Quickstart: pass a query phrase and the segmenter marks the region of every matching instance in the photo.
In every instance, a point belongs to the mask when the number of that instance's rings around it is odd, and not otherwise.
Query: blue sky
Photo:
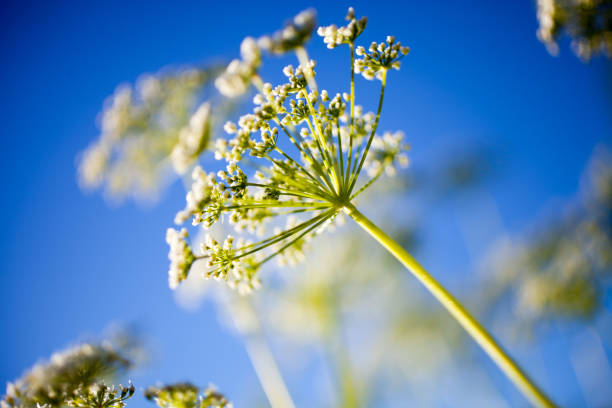
[[[596,144],[612,142],[612,74],[608,60],[598,58],[587,64],[580,61],[563,40],[560,57],[551,57],[535,35],[537,24],[533,1],[500,2],[397,2],[191,2],[2,2],[0,16],[0,73],[4,79],[0,110],[3,157],[0,163],[3,231],[0,235],[0,350],[0,384],[18,376],[36,360],[88,334],[98,334],[112,322],[141,321],[158,355],[146,372],[138,375],[139,384],[190,379],[203,385],[212,380],[239,400],[262,396],[240,340],[222,330],[210,303],[194,314],[177,307],[167,286],[167,250],[163,233],[184,201],[182,186],[173,184],[156,205],[143,206],[128,202],[120,206],[109,205],[100,194],[84,194],[76,184],[76,156],[98,135],[95,118],[104,100],[120,82],[133,82],[142,72],[155,72],[167,65],[193,63],[236,56],[243,36],[264,34],[280,27],[282,22],[308,6],[316,7],[320,24],[341,23],[348,5],[354,5],[358,14],[370,17],[363,44],[392,34],[413,49],[400,71],[391,73],[381,127],[404,130],[412,146],[411,157],[415,167],[433,167],[437,157],[447,157],[466,143],[489,147],[497,154],[501,177],[487,187],[496,199],[506,229],[521,233],[552,202],[571,197],[578,189],[580,174]],[[311,55],[319,61],[318,73],[324,87],[337,92],[334,86],[347,84],[343,51],[327,51],[318,37],[310,44]],[[439,251],[453,250],[453,229],[428,221],[442,238]],[[371,83],[359,81],[366,99],[375,96]],[[425,253],[425,263],[444,266],[434,253]],[[272,59],[263,73],[273,76],[280,65]]]

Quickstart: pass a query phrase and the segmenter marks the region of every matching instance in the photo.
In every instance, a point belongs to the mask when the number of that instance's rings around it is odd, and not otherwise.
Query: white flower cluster
[[[227,400],[225,396],[218,391],[214,386],[210,385],[201,393],[198,387],[190,383],[179,383],[162,386],[150,387],[145,390],[145,397],[149,400],[153,400],[160,408],[173,408],[177,407],[186,408],[233,408],[232,403]]]
[[[156,195],[167,171],[169,158],[177,169],[183,171],[194,158],[205,146],[210,136],[210,110],[202,105],[192,118],[191,114],[200,93],[219,71],[218,66],[209,67],[168,70],[156,75],[143,75],[134,86],[124,85],[118,87],[114,94],[106,100],[104,108],[100,115],[101,133],[98,140],[83,153],[79,165],[79,182],[85,188],[95,188],[103,186],[113,198],[121,198],[127,195],[150,198]]]
[[[173,166],[176,172],[180,174],[184,174],[190,166],[207,146],[210,140],[212,116],[211,115],[211,104],[205,101],[192,116],[187,126],[184,127],[180,130],[178,143],[173,149],[170,155]]]
[[[300,13],[288,24],[281,30],[270,36],[262,36],[257,40],[251,37],[246,37],[243,41],[240,48],[241,59],[235,59],[228,66],[223,74],[216,79],[215,84],[218,90],[225,96],[234,97],[244,94],[257,76],[257,72],[261,65],[261,49],[273,54],[281,54],[302,46],[309,38],[316,24],[315,13],[311,10],[307,10]]]
[[[184,228],[179,231],[169,227],[166,234],[166,241],[170,247],[168,257],[170,261],[169,276],[169,287],[173,289],[177,288],[180,282],[187,278],[191,266],[195,259],[194,255],[186,240],[188,236],[187,230]]]
[[[323,37],[323,41],[330,50],[342,44],[353,44],[356,38],[362,33],[366,26],[367,22],[367,17],[364,17],[358,20],[355,19],[354,10],[351,6],[347,12],[346,20],[350,22],[346,26],[338,27],[334,24],[327,26],[318,28],[317,32],[319,36]]]
[[[395,176],[397,166],[403,168],[407,167],[409,163],[409,159],[405,152],[408,150],[409,146],[402,143],[404,136],[403,132],[398,131],[393,133],[389,132],[383,133],[382,138],[378,135],[374,137],[370,153],[366,159],[365,166],[369,176],[374,177],[384,170],[388,176]]]
[[[395,42],[395,36],[387,36],[386,43],[382,42],[378,44],[376,42],[372,42],[367,51],[363,46],[358,46],[355,53],[363,58],[355,60],[355,72],[363,74],[363,77],[370,80],[375,78],[382,79],[383,74],[388,70],[392,68],[398,70],[400,69],[400,59],[410,52],[410,47],[402,46],[399,41]]]
[[[234,247],[234,239],[231,235],[226,237],[222,246],[208,234],[203,245],[202,243],[202,250],[208,259],[207,265],[209,269],[204,274],[205,278],[226,281],[230,288],[235,289],[241,294],[246,294],[260,287],[261,283],[257,277],[257,273],[259,268],[261,259],[257,259],[255,255],[248,255],[238,253]],[[248,248],[249,244],[241,239],[236,242],[236,248]]]
[[[314,10],[309,9],[301,12],[297,15],[282,29],[270,36],[263,36],[258,41],[259,46],[263,49],[274,54],[282,54],[302,46],[309,38],[316,24],[316,15]]]
[[[241,116],[237,122],[227,122],[223,128],[232,137],[215,141],[215,159],[227,161],[226,170],[213,175],[196,166],[193,175],[193,184],[186,198],[186,207],[176,215],[175,222],[180,224],[192,218],[194,224],[209,228],[225,214],[238,233],[245,230],[260,237],[259,242],[249,243],[229,237],[221,244],[209,237],[196,259],[208,259],[208,269],[204,276],[225,281],[240,292],[247,292],[258,286],[257,274],[261,265],[275,257],[283,264],[294,264],[304,259],[304,250],[308,241],[331,225],[342,210],[383,172],[394,173],[394,164],[406,165],[401,133],[385,133],[382,138],[375,136],[384,97],[385,81],[381,84],[377,113],[366,113],[353,101],[354,75],[351,71],[351,93],[337,93],[332,98],[326,90],[319,92],[315,80],[314,61],[309,60],[302,44],[309,37],[314,23],[314,13],[307,11],[299,15],[282,31],[269,38],[259,41],[260,46],[274,53],[295,48],[300,64],[296,69],[290,65],[283,69],[287,82],[274,86],[257,78],[258,93],[253,97],[254,109]],[[360,52],[367,69],[376,72],[399,67],[399,59],[409,51],[392,37],[387,37],[387,43],[372,45],[371,53]],[[184,237],[173,231],[176,249],[171,285],[177,284],[188,273],[183,267],[194,260],[193,253],[184,247]],[[349,27],[341,30],[347,41],[352,41],[363,29],[366,20],[355,20],[353,11],[349,10]],[[266,222],[285,218],[284,227],[275,229],[270,236],[263,238]],[[375,170],[375,176],[359,188],[358,180],[368,157],[367,168]],[[241,51],[244,60],[260,53],[244,51],[256,47],[253,39],[247,39]],[[249,71],[250,77],[240,76],[238,83],[245,88],[254,75]],[[252,180],[242,171],[242,165],[255,171]],[[280,137],[287,137],[286,144],[276,143]]]
[[[67,405],[74,408],[91,408],[95,407],[114,408],[122,408],[126,406],[125,401],[132,397],[135,392],[135,387],[131,383],[127,388],[121,385],[117,388],[113,385],[110,386],[102,383],[96,383],[88,386],[82,386],[76,389],[73,395],[68,402]]]
[[[236,97],[245,93],[248,89],[251,83],[253,76],[257,74],[257,71],[261,64],[261,52],[255,40],[251,37],[247,37],[243,41],[240,48],[241,60],[235,59],[229,64],[224,73],[215,80],[215,84],[218,90],[224,95],[230,97]]]
[[[21,377],[13,383],[8,383],[5,397],[0,403],[1,408],[15,408],[43,406],[53,407],[70,405],[78,394],[79,390],[86,390],[90,386],[105,378],[111,377],[132,364],[122,356],[109,343],[93,344],[86,343],[52,355],[49,361],[38,363]],[[124,397],[131,391],[127,390]]]

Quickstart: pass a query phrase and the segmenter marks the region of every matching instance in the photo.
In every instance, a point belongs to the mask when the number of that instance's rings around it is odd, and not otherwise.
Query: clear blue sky
[[[86,334],[98,334],[112,322],[142,321],[158,355],[147,373],[138,376],[138,387],[157,381],[191,380],[203,384],[213,381],[239,401],[257,392],[256,380],[239,340],[223,331],[210,304],[197,313],[187,313],[177,306],[167,285],[167,248],[163,238],[176,210],[184,205],[181,185],[171,187],[157,205],[147,209],[129,202],[119,207],[108,206],[100,194],[83,194],[76,182],[76,156],[99,134],[94,122],[104,100],[120,82],[135,80],[142,72],[154,72],[169,64],[195,63],[216,57],[233,58],[244,35],[260,35],[279,28],[282,22],[304,8],[315,6],[321,24],[342,23],[348,4],[355,6],[357,14],[370,17],[363,43],[393,34],[412,49],[400,72],[392,72],[382,127],[405,130],[412,147],[411,157],[416,167],[423,166],[464,141],[477,141],[493,148],[503,159],[503,178],[489,188],[499,203],[504,223],[512,231],[521,231],[551,200],[572,196],[577,189],[580,174],[596,143],[612,141],[612,73],[609,62],[601,58],[584,65],[563,41],[559,58],[551,57],[537,40],[534,1],[426,2],[288,2],[123,2],[60,2],[4,1],[0,7],[0,74],[3,80],[0,108],[2,151],[0,163],[3,230],[0,236],[0,385],[18,376],[36,360]],[[331,92],[336,84],[346,84],[345,63],[335,53],[326,67],[321,63],[317,72]],[[310,45],[311,54],[321,62],[326,52],[318,36]],[[436,256],[424,254],[433,264]]]

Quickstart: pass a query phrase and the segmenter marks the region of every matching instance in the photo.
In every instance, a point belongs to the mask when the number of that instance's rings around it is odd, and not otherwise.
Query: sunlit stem
[[[353,146],[354,132],[354,101],[355,97],[354,64],[354,44],[350,42],[350,67],[351,71],[350,76],[350,90],[351,94],[350,96],[351,102],[349,137],[349,149],[347,159],[347,164],[344,184],[348,186],[351,166]]]
[[[303,71],[306,77],[307,83],[311,90],[317,91],[317,85],[313,75],[309,67],[309,60],[308,55],[304,47],[296,47],[296,53],[299,63],[303,67]]]
[[[308,55],[304,47],[298,47],[296,50],[296,54],[305,76],[309,87],[313,92],[318,93],[317,85],[312,72],[309,66],[309,60]],[[314,132],[310,123],[311,131],[319,139],[323,149],[328,154],[322,154],[322,159],[325,161],[330,159],[330,150],[318,122],[316,114],[308,96],[308,92],[304,90],[304,96],[309,107],[318,135]],[[339,190],[339,178],[331,162],[329,162],[329,166],[333,174],[332,180],[337,193]]]
[[[347,204],[344,208],[345,212],[361,227],[373,237],[412,273],[445,308],[491,358],[505,374],[534,406],[541,407],[554,407],[554,404],[521,369],[487,331],[463,306],[460,302],[456,299],[438,282],[406,251],[396,242],[355,208],[352,204]]]
[[[349,194],[352,190],[356,182],[360,172],[363,166],[371,145],[377,129],[379,121],[384,98],[387,74],[387,70],[386,69],[381,72],[383,72],[381,82],[382,82],[380,95],[375,122],[368,140],[367,144],[365,148],[361,154],[361,158],[358,166],[356,170],[352,172],[352,178],[350,182],[348,190]]]
[[[256,89],[260,92],[263,92],[263,85],[264,85],[263,81],[259,75],[255,74],[251,77],[251,82]]]
[[[332,193],[326,187],[327,185],[323,179],[324,184],[323,185],[313,176],[298,162],[277,148],[276,150],[288,160],[295,165],[308,177],[313,181],[311,183],[308,178],[303,178],[304,182],[299,183],[297,178],[286,177],[287,184],[300,184],[303,190],[315,191],[322,197],[326,198],[330,197],[328,193]],[[280,169],[284,171],[291,171],[292,169],[284,163],[266,155],[267,158]]]
[[[339,181],[338,176],[331,158],[331,151],[326,141],[318,122],[317,116],[306,92],[304,91],[305,97],[315,125],[316,133],[308,117],[306,120],[311,132],[316,138],[325,168],[332,173],[331,181],[336,192],[339,192]]]
[[[238,331],[241,333],[245,343],[246,350],[257,377],[267,398],[269,403],[272,408],[295,408],[294,404],[282,376],[281,372],[269,347],[264,337],[261,332],[261,327],[257,314],[249,302],[245,308],[249,314],[249,321],[254,322],[249,331],[244,329],[237,312],[232,307],[231,299],[224,298],[223,302],[227,303],[225,310],[230,309],[230,314]],[[244,308],[239,311],[244,313]]]
[[[313,169],[316,171],[324,185],[330,188],[330,192],[332,191],[328,181],[329,178],[326,171],[322,169],[320,163],[314,157],[311,150],[307,145],[307,150],[303,149],[301,145],[304,141],[299,134],[299,132],[296,132],[296,137],[299,138],[299,143],[284,125],[283,126],[279,120],[275,119],[278,124],[283,130],[292,142],[301,153],[305,155],[312,165]],[[313,180],[317,180],[313,178]]]
[[[328,288],[325,299],[329,308],[330,322],[326,332],[328,353],[330,362],[333,367],[341,393],[340,407],[345,408],[355,408],[359,406],[358,388],[354,377],[349,354],[343,337],[341,315],[338,307],[337,300],[332,291]]]
[[[296,191],[291,189],[285,188],[272,184],[262,184],[249,182],[245,184],[248,186],[263,188],[263,189],[267,188],[274,189],[278,190],[280,195],[293,196],[297,197],[308,198],[316,200],[325,200],[326,198],[315,195],[302,191]]]
[[[309,229],[297,238],[292,241],[287,245],[283,246],[280,250],[276,251],[273,255],[266,258],[258,264],[261,265],[272,257],[285,250],[285,249],[311,230],[327,220],[331,215],[331,210],[328,211],[300,224],[296,227],[278,234],[265,240],[238,249],[237,251],[243,251],[249,248],[253,248],[246,252],[243,252],[234,256],[233,259],[238,259],[262,250],[270,246],[280,242],[306,228],[309,228]],[[314,227],[310,228],[313,225],[315,223]]]
[[[288,242],[275,252],[268,256],[259,263],[259,265],[263,264],[271,259],[276,256],[284,252],[288,248],[293,245],[298,241],[314,230],[319,227],[329,219],[333,214],[335,210],[330,210],[320,216],[313,219],[318,221],[297,236],[295,238]]]

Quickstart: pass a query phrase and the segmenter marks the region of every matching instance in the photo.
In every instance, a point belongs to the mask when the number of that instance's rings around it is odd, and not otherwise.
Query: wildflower
[[[187,278],[188,273],[194,260],[194,256],[186,240],[188,236],[187,230],[183,228],[179,231],[172,228],[168,228],[166,236],[166,240],[170,247],[170,250],[168,256],[171,262],[169,272],[169,285],[171,289],[176,288],[180,282]]]
[[[104,188],[114,199],[126,196],[154,198],[168,169],[168,158],[177,172],[184,172],[206,146],[210,138],[211,126],[210,105],[202,104],[195,114],[191,116],[197,98],[218,73],[220,68],[214,66],[196,68],[176,69],[142,76],[134,85],[120,85],[114,94],[105,101],[104,108],[100,115],[100,137],[82,153],[79,162],[79,182],[83,188]]]
[[[408,149],[408,145],[402,144],[403,132],[399,131],[394,133],[389,132],[385,132],[382,137],[375,136],[372,143],[371,154],[366,158],[365,167],[370,177],[376,177],[380,172],[384,170],[388,176],[394,176],[398,166],[404,168],[408,166],[409,160],[407,156],[404,152]]]
[[[317,31],[318,35],[324,37],[324,43],[331,49],[343,44],[353,44],[357,37],[362,33],[366,26],[367,22],[367,17],[364,17],[358,20],[355,18],[354,9],[350,7],[347,14],[346,19],[349,23],[345,26],[339,28],[335,25],[331,25],[323,27],[319,27]]]
[[[7,394],[2,402],[10,407],[45,405],[52,407],[65,405],[80,393],[89,393],[89,388],[101,380],[112,376],[129,367],[132,363],[108,344],[85,344],[53,354],[49,361],[37,364],[27,372],[19,379],[7,386]]]
[[[191,118],[188,125],[181,129],[179,136],[179,142],[173,149],[170,155],[173,165],[177,173],[184,174],[189,166],[200,154],[207,146],[210,140],[211,126],[211,108],[210,103],[206,102],[201,105]]]
[[[225,214],[238,233],[252,232],[261,239],[255,242],[227,237],[221,244],[209,236],[198,255],[194,255],[184,240],[186,232],[176,239],[171,254],[175,254],[171,267],[171,284],[172,288],[185,277],[192,262],[202,260],[208,262],[205,277],[224,281],[241,292],[248,292],[260,285],[258,276],[261,265],[275,257],[283,264],[294,264],[304,259],[304,251],[310,239],[325,230],[342,210],[374,180],[364,184],[361,189],[355,188],[369,153],[375,155],[366,163],[368,168],[378,166],[391,174],[396,162],[405,162],[401,133],[386,133],[381,139],[376,134],[384,92],[384,83],[377,113],[364,113],[362,108],[354,103],[354,93],[337,93],[332,98],[326,90],[318,91],[314,82],[315,63],[305,57],[297,67],[289,65],[282,70],[288,81],[276,86],[263,82],[253,99],[254,109],[234,122],[225,123],[224,129],[229,135],[229,139],[218,139],[215,144],[215,158],[226,161],[226,169],[213,174],[196,167],[193,173],[193,183],[186,197],[186,205],[174,219],[179,225],[191,218],[194,225],[210,228]],[[265,49],[276,52],[302,46],[314,24],[314,13],[308,11],[300,14],[280,33],[274,35]],[[375,61],[385,70],[396,62],[400,45],[391,40]],[[355,20],[353,11],[349,10],[349,28],[345,28],[346,40],[352,42],[365,27],[365,19]],[[266,225],[275,225],[272,235],[265,238]],[[247,176],[247,167],[257,169],[251,177]],[[286,218],[283,228],[278,225],[280,217]],[[286,142],[278,143],[282,137]]]
[[[78,408],[91,408],[95,407],[110,408],[121,408],[125,406],[125,401],[134,395],[135,389],[132,383],[127,387],[120,385],[118,390],[113,386],[109,386],[101,383],[97,383],[86,387],[79,387],[74,393],[67,403],[68,406]]]
[[[314,10],[306,10],[301,12],[297,15],[282,29],[270,36],[261,37],[258,41],[259,46],[263,49],[274,54],[282,54],[294,49],[300,47],[308,41],[316,24],[316,16]]]
[[[170,385],[155,387],[149,387],[145,392],[145,397],[150,400],[154,401],[159,407],[164,408],[182,407],[187,408],[232,408],[233,405],[220,393],[212,386],[207,387],[200,395],[199,388],[192,384],[188,383],[179,383]]]
[[[400,66],[400,59],[409,53],[409,47],[402,46],[400,42],[396,42],[394,36],[388,36],[385,43],[380,43],[372,42],[367,50],[362,45],[356,48],[356,54],[363,58],[355,60],[355,72],[360,73],[367,79],[382,79],[384,72],[392,68],[399,70]]]
[[[215,80],[215,85],[222,94],[229,97],[236,97],[245,93],[248,89],[252,80],[261,64],[261,52],[255,40],[251,37],[246,37],[241,44],[241,54],[242,60],[236,59],[229,64],[224,73]]]

